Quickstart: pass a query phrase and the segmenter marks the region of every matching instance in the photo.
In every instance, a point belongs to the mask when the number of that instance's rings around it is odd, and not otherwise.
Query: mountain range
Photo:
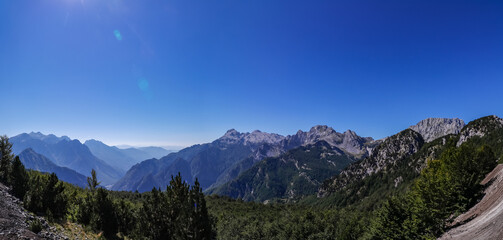
[[[96,140],[88,140],[84,145],[78,140],[73,140],[66,136],[58,137],[52,134],[46,135],[39,132],[32,132],[20,134],[9,139],[13,145],[12,150],[14,154],[18,155],[27,149],[30,149],[29,154],[25,153],[24,156],[31,155],[30,159],[43,159],[42,165],[47,165],[46,170],[40,169],[42,171],[54,172],[49,169],[55,169],[52,164],[58,167],[64,167],[75,171],[84,176],[89,176],[92,169],[96,170],[98,177],[104,186],[110,186],[123,176],[126,171],[130,166],[143,160],[168,154],[171,151],[156,147],[119,149],[115,147],[111,147],[103,143]],[[32,157],[36,154],[43,156],[45,158],[36,157]],[[46,160],[52,163],[50,168]]]
[[[18,155],[25,168],[42,172],[55,173],[58,177],[60,179],[66,182],[85,188],[87,185],[87,179],[85,175],[80,174],[74,170],[65,167],[61,167],[52,162],[51,160],[44,156],[35,152],[33,149],[29,148],[23,151]]]
[[[337,148],[340,154],[352,159],[359,159],[368,155],[373,146],[379,142],[369,138],[361,137],[349,130],[343,133],[336,132],[333,128],[327,126],[319,125],[311,128],[308,132],[300,131],[293,135],[283,136],[278,134],[261,132],[257,130],[250,133],[241,133],[233,129],[228,130],[223,136],[212,142],[200,145],[195,145],[170,154],[160,159],[151,159],[135,165],[111,188],[115,190],[140,191],[148,191],[155,187],[163,188],[169,183],[170,175],[179,172],[186,173],[182,177],[191,183],[197,178],[203,189],[213,189],[235,178],[258,162],[269,157],[277,157],[291,149],[316,143],[323,140],[331,147]],[[176,161],[181,169],[170,165]]]
[[[199,144],[174,152],[159,148],[136,148],[120,149],[95,140],[88,140],[83,144],[66,136],[60,137],[38,133],[22,134],[11,138],[14,153],[18,154],[27,148],[31,148],[27,155],[44,156],[58,166],[67,167],[85,176],[93,169],[97,171],[99,179],[114,190],[135,191],[145,192],[154,188],[165,188],[173,175],[180,173],[185,181],[192,183],[197,179],[206,193],[224,195],[251,201],[292,200],[316,193],[322,197],[355,182],[363,181],[368,177],[387,170],[391,166],[398,165],[403,161],[418,152],[422,147],[450,134],[459,134],[465,125],[461,119],[428,118],[397,134],[380,140],[360,136],[350,130],[341,133],[325,125],[314,126],[308,131],[299,130],[296,134],[284,136],[277,134],[257,131],[241,133],[231,128],[221,137],[210,143]],[[332,179],[332,184],[326,179]]]
[[[37,133],[32,133],[28,134],[24,133],[10,138],[10,140],[13,145],[12,149],[14,154],[19,154],[26,149],[29,148],[53,161],[57,165],[63,167],[67,167],[74,170],[83,175],[88,176],[91,172],[92,169],[96,170],[97,174],[105,186],[113,183],[119,179],[123,174],[124,172],[110,165],[92,154],[88,147],[83,144],[78,140],[72,140],[67,137],[62,137],[58,138],[54,136],[49,135],[45,138],[43,134]]]
[[[146,147],[134,148],[132,147],[124,149],[121,149],[114,146],[109,146],[98,140],[90,139],[92,140],[88,140],[83,144],[88,147],[92,154],[99,158],[104,160],[110,165],[120,169],[120,170],[125,172],[135,164],[144,160],[155,158],[159,158],[167,155],[172,152],[172,151],[159,147]]]

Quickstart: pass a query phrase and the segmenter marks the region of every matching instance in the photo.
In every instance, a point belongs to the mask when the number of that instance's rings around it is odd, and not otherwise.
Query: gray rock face
[[[456,145],[459,147],[461,144],[469,140],[470,138],[478,136],[479,137],[484,137],[488,133],[495,129],[503,127],[503,119],[493,115],[485,117],[476,120],[472,122],[465,128],[461,131],[459,135],[459,139]]]
[[[430,142],[436,139],[444,136],[450,134],[458,134],[465,125],[464,121],[460,119],[456,118],[427,118],[412,126],[410,126],[410,130],[411,129],[421,134],[421,135],[426,142]]]
[[[311,128],[308,132],[304,132],[299,130],[295,135],[286,137],[284,145],[291,145],[304,146],[315,143],[321,141],[325,141],[333,147],[339,148],[350,154],[355,155],[362,155],[368,153],[366,144],[373,142],[373,139],[369,137],[365,138],[359,136],[354,132],[348,129],[345,133],[340,133],[336,131],[332,128],[325,125],[318,125]]]
[[[419,149],[423,146],[424,141],[420,134],[410,129],[408,129],[385,139],[379,146],[375,147],[370,156],[359,162],[351,165],[340,173],[327,182],[327,186],[321,187],[318,193],[318,197],[324,197],[327,193],[337,191],[343,188],[353,182],[361,180],[367,177],[382,171],[387,171],[407,157],[419,151]]]
[[[267,133],[256,130],[251,133],[241,133],[233,129],[228,130],[222,137],[215,141],[225,145],[232,144],[236,144],[240,143],[246,146],[257,146],[253,149],[254,154],[253,158],[258,161],[266,157],[276,157],[289,150],[297,147],[310,145],[322,141],[327,142],[330,146],[339,148],[349,154],[357,157],[370,154],[370,151],[378,144],[371,144],[374,140],[370,137],[359,137],[354,131],[348,130],[343,133],[339,133],[332,128],[325,125],[316,125],[306,132],[300,130],[294,135],[283,136],[278,134],[271,133]]]
[[[258,144],[262,143],[275,144],[279,142],[285,138],[285,137],[278,134],[271,133],[267,133],[256,130],[251,133],[245,132],[247,133],[241,133],[233,129],[229,129],[222,137],[218,139],[221,143],[230,144],[242,143],[245,145],[249,145]]]

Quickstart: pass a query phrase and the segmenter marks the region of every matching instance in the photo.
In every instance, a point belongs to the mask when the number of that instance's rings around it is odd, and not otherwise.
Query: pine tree
[[[10,177],[10,182],[14,196],[19,197],[17,198],[23,199],[28,189],[28,184],[29,178],[24,166],[21,162],[18,156],[17,155],[12,163],[12,165]]]
[[[114,206],[112,201],[109,196],[107,190],[101,188],[96,189],[95,201],[94,201],[95,205],[93,209],[94,215],[93,221],[91,222],[97,230],[102,230],[105,237],[109,238],[113,236],[117,233],[118,228],[117,219]]]
[[[87,177],[88,186],[91,191],[94,191],[96,188],[101,182],[98,182],[96,174],[96,172],[93,168],[91,172],[91,177]]]
[[[10,165],[14,157],[12,153],[12,145],[9,141],[9,139],[7,136],[3,135],[4,136],[0,136],[0,182],[7,183],[9,179]]]
[[[191,213],[189,230],[192,239],[210,239],[212,234],[211,227],[211,221],[208,214],[206,206],[206,202],[197,178],[196,179],[194,185],[190,192],[190,201],[192,208],[193,206]]]

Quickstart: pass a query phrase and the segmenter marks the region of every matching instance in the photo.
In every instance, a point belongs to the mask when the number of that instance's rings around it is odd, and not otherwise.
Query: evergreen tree
[[[9,139],[7,136],[3,135],[4,136],[0,136],[0,182],[7,183],[9,179],[10,165],[14,157],[12,153],[12,145],[9,141]]]
[[[88,186],[91,191],[94,191],[96,188],[100,183],[97,179],[96,172],[93,168],[91,172],[91,177],[87,177]]]
[[[117,202],[114,208],[115,208],[118,226],[118,231],[126,235],[130,235],[134,231],[136,226],[135,226],[137,214],[134,212],[133,207],[131,203],[124,200],[125,199],[120,199],[118,203]]]
[[[206,206],[206,202],[197,178],[196,179],[194,185],[190,192],[190,203],[194,206],[191,212],[192,216],[189,218],[190,222],[189,228],[191,239],[210,239],[212,234],[211,227],[211,220],[208,214]]]
[[[14,196],[19,197],[17,198],[23,199],[25,194],[28,189],[28,182],[29,180],[28,175],[25,169],[18,156],[17,155],[12,163],[11,173],[10,176],[10,182]]]
[[[117,233],[118,229],[117,219],[114,206],[112,201],[109,196],[107,190],[99,187],[96,191],[93,212],[94,213],[91,222],[95,229],[103,231],[105,237],[109,238],[113,236]]]
[[[138,235],[150,239],[211,239],[212,235],[212,225],[207,210],[204,195],[197,180],[192,188],[185,182],[183,182],[179,172],[178,176],[172,177],[165,193],[155,188],[149,193],[140,211]]]
[[[65,188],[64,184],[57,178],[56,174],[53,173],[49,175],[36,172],[30,174],[29,189],[24,198],[24,202],[25,208],[40,215],[45,214],[50,220],[61,219],[64,217],[67,211],[68,204],[68,200],[64,192]]]

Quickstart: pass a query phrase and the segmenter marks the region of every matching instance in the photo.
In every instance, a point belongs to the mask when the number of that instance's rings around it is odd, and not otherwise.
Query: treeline
[[[107,239],[214,239],[215,235],[212,227],[213,223],[207,211],[205,198],[197,179],[192,187],[182,180],[180,175],[173,177],[165,192],[154,188],[152,192],[141,194],[109,191],[100,187],[94,169],[88,179],[88,187],[84,189],[59,181],[55,174],[45,174],[35,171],[26,171],[18,156],[13,155],[11,150],[12,145],[6,136],[0,136],[0,182],[10,186],[13,195],[23,200],[24,207],[31,212],[44,216],[51,221],[63,221],[70,220],[81,224],[91,230],[101,233]]]

